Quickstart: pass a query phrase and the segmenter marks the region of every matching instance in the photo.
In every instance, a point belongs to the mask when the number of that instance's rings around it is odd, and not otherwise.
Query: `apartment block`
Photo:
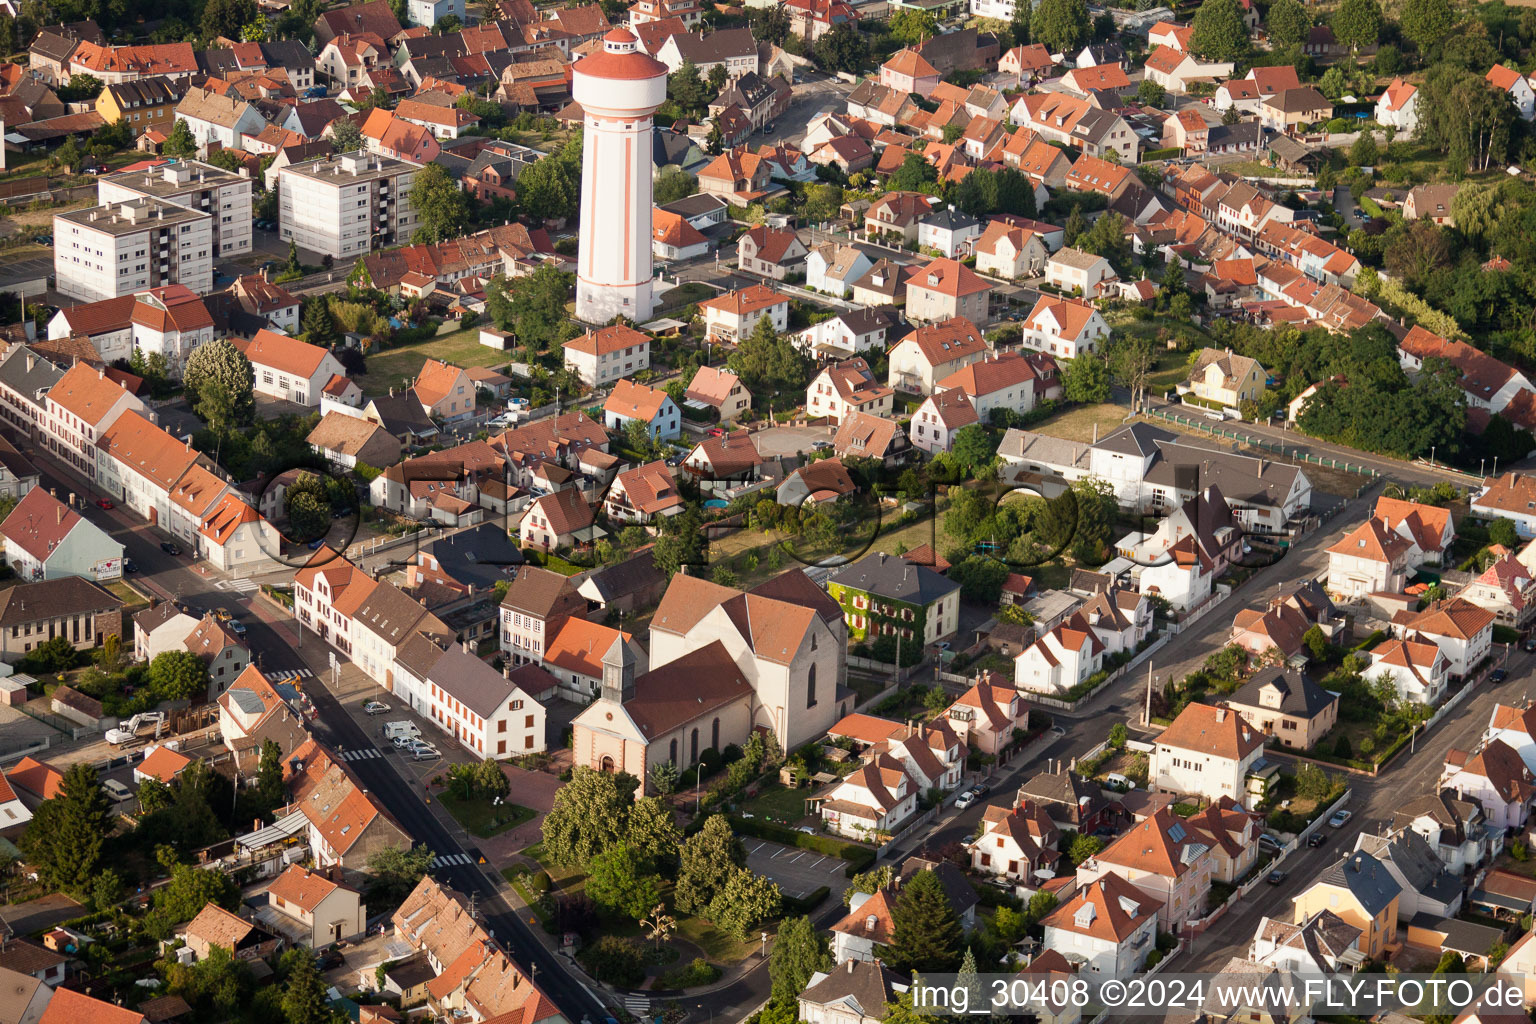
[[[98,201],[103,205],[143,198],[157,199],[208,214],[211,218],[215,251],[220,258],[250,252],[252,248],[253,184],[249,177],[197,161],[183,160],[148,165],[103,177],[98,181]]]
[[[86,301],[114,298],[167,284],[180,283],[199,296],[212,290],[214,250],[213,215],[154,198],[142,198],[59,214],[54,219],[56,289],[63,294]]]
[[[408,242],[418,220],[407,196],[419,165],[372,154],[357,152],[337,155],[327,159],[283,168],[278,174],[280,205],[279,219],[281,239],[295,241],[301,248],[339,258],[361,255],[375,248]]]

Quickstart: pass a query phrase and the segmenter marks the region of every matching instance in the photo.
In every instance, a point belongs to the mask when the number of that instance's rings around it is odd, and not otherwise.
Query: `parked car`
[[[1508,671],[1502,668],[1494,670],[1490,675],[1490,682],[1497,684],[1502,682],[1508,678]]]
[[[226,607],[220,607],[215,609],[213,613],[217,620],[225,623],[230,622],[233,618],[232,614]]]
[[[391,709],[389,705],[383,702],[375,700],[370,700],[362,705],[362,709],[367,715],[372,716],[389,712]]]
[[[338,950],[328,948],[315,953],[316,969],[322,972],[334,969],[343,966],[345,962],[343,954]]]
[[[978,798],[987,796],[992,789],[988,783],[983,782],[973,786],[971,791]]]
[[[1323,846],[1327,840],[1327,833],[1320,830],[1313,832],[1308,838],[1307,843],[1308,847],[1315,848]]]
[[[1352,812],[1345,810],[1339,810],[1329,818],[1327,823],[1329,827],[1337,829],[1343,827],[1352,817]]]
[[[236,619],[232,619],[226,625],[230,632],[238,638],[244,639],[248,632],[247,628],[243,623]]]
[[[172,542],[167,541],[160,544],[161,550],[167,554],[173,556],[179,556],[182,552],[178,545]]]
[[[1521,649],[1529,653],[1536,653],[1536,637],[1530,637],[1521,642]]]
[[[96,501],[97,506],[105,510],[111,510],[115,508],[115,504],[107,499],[103,498]]]
[[[410,754],[412,761],[426,761],[439,759],[441,756],[440,752],[434,747],[427,745],[421,745],[411,750]]]
[[[976,794],[971,790],[967,790],[959,795],[956,799],[954,806],[958,809],[962,810],[971,806],[977,799]]]
[[[1271,885],[1280,885],[1286,878],[1288,873],[1280,870],[1272,870],[1266,877],[1266,882]]]
[[[132,559],[124,558],[122,562],[122,570],[125,574],[129,574],[137,572],[137,565]]]
[[[114,802],[123,802],[133,799],[134,794],[132,790],[123,783],[114,779],[108,779],[101,782],[101,787],[105,794]]]
[[[711,438],[718,438],[725,437],[727,432],[724,428],[716,426],[707,431],[707,436]]]

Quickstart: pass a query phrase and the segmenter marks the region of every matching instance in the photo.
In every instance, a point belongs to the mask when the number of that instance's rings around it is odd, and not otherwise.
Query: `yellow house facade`
[[[1188,390],[1200,399],[1236,408],[1246,401],[1255,401],[1263,394],[1268,374],[1256,360],[1221,350],[1204,347],[1195,360],[1187,384]]]
[[[1322,910],[1329,910],[1362,932],[1359,942],[1360,950],[1373,959],[1381,957],[1396,935],[1401,889],[1386,867],[1373,857],[1361,851],[1356,851],[1326,870],[1312,886],[1294,899],[1293,922],[1300,924]]]
[[[95,109],[109,125],[121,119],[127,122],[135,138],[152,129],[158,129],[168,134],[174,126],[176,108],[185,92],[184,85],[161,78],[148,78],[140,80],[105,86],[97,97]]]

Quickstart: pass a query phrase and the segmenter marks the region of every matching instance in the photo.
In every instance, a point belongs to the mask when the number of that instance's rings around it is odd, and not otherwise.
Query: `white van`
[[[409,721],[386,722],[383,728],[385,737],[392,741],[398,738],[419,738],[421,734],[419,728],[413,723]]]
[[[102,789],[109,799],[115,803],[128,801],[134,798],[134,793],[123,783],[114,779],[106,779],[101,784]]]
[[[1132,780],[1120,773],[1110,773],[1105,776],[1105,781],[1108,785],[1121,788],[1127,791],[1136,789],[1136,783]]]

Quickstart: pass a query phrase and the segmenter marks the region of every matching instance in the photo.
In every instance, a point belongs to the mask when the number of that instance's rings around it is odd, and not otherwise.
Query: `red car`
[[[716,427],[709,430],[707,436],[713,438],[726,437],[727,431],[720,427]]]
[[[115,508],[114,502],[104,498],[97,500],[96,505],[105,510],[111,510]]]

